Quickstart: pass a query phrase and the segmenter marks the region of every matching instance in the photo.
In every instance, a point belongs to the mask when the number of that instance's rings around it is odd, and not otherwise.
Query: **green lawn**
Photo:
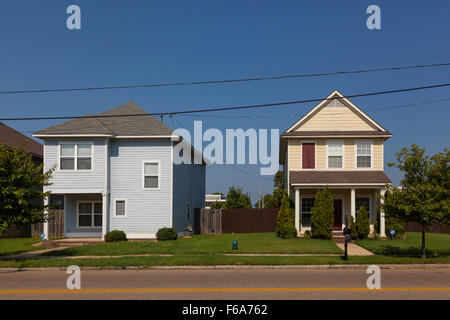
[[[0,256],[16,254],[27,251],[42,249],[42,248],[30,246],[33,244],[41,242],[41,238],[0,238]]]
[[[406,239],[382,240],[374,240],[368,239],[355,241],[357,244],[369,250],[378,255],[402,257],[421,257],[421,233],[417,232],[406,232]],[[450,256],[450,234],[439,234],[427,233],[425,242],[426,246],[426,251],[427,257],[435,257],[437,256],[446,257]]]
[[[0,260],[0,268],[21,268],[44,267],[60,267],[65,268],[71,265],[76,265],[82,267],[117,267],[136,266],[141,267],[164,266],[207,266],[230,265],[325,265],[348,264],[421,264],[450,264],[450,257],[441,257],[425,259],[406,257],[369,256],[359,257],[354,257],[350,256],[348,260],[344,261],[338,256],[305,256],[301,257],[297,256],[228,256],[213,254],[200,254],[194,255],[159,256],[132,257],[112,258],[82,259],[55,258],[41,259],[18,259]]]
[[[127,242],[105,243],[100,244],[75,247],[49,252],[45,254],[50,256],[59,255],[67,256],[86,255],[93,255],[97,256],[112,255],[153,254],[208,254],[231,253],[279,253],[302,254],[339,254],[343,252],[330,240],[306,239],[282,239],[277,237],[275,233],[254,233],[252,234],[233,234],[211,235],[195,235],[191,238],[183,238],[173,241],[151,242],[152,241],[138,242]],[[232,250],[232,244],[233,240],[238,240],[238,250]]]

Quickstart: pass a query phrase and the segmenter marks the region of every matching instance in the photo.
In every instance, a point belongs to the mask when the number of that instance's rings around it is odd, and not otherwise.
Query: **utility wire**
[[[196,113],[211,112],[237,110],[256,108],[263,108],[288,105],[335,100],[340,100],[343,98],[337,97],[332,98],[318,98],[283,102],[263,104],[226,107],[216,107],[218,108],[211,107],[203,109],[197,109],[182,111],[165,112],[155,113],[129,114],[101,115],[70,116],[33,117],[5,118],[0,118],[0,121],[6,121],[45,120],[66,119],[89,118],[109,118],[120,117],[153,116],[175,115]],[[345,98],[354,98],[359,97],[380,95],[414,91],[446,87],[450,86],[450,83],[446,83],[442,84],[438,84],[418,87],[390,90],[350,95],[345,96]]]
[[[257,81],[274,80],[299,78],[320,77],[336,75],[355,74],[369,73],[374,72],[391,71],[408,70],[415,69],[432,68],[449,66],[450,62],[443,63],[439,63],[419,65],[400,66],[394,67],[388,67],[369,69],[363,69],[347,71],[341,71],[320,73],[300,74],[273,76],[257,77],[233,79],[202,81],[180,82],[156,83],[131,85],[111,86],[86,87],[76,88],[48,89],[18,90],[0,91],[0,94],[19,94],[40,93],[59,92],[82,91],[89,91],[108,90],[119,89],[142,88],[150,88],[159,87],[178,86],[201,85],[208,85],[224,83],[231,83]]]

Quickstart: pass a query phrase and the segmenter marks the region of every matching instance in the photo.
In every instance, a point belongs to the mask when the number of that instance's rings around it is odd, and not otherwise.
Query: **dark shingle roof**
[[[5,144],[15,146],[20,146],[26,151],[30,153],[35,156],[42,158],[43,156],[43,145],[34,140],[28,137],[8,126],[0,122],[0,144]]]
[[[391,181],[383,171],[289,171],[289,183],[321,183],[325,184],[340,183],[390,183]]]
[[[173,130],[151,115],[146,111],[132,102],[130,102],[114,108],[96,115],[101,116],[106,116],[97,118],[78,118],[67,121],[33,133],[37,135],[80,134],[109,134],[117,136],[161,136],[172,135]]]

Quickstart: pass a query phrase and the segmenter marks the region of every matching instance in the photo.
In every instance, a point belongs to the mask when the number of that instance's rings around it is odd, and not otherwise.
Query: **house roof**
[[[393,136],[389,131],[292,131],[290,132],[284,132],[281,136],[288,137],[318,137],[339,136]]]
[[[351,184],[355,183],[362,184],[370,184],[377,183],[381,184],[390,183],[391,181],[383,171],[289,171],[289,184],[342,184],[346,183]]]
[[[5,144],[9,145],[22,147],[26,151],[35,156],[41,158],[43,157],[43,145],[8,126],[0,122],[0,144]]]
[[[98,114],[96,118],[89,118],[90,114],[61,123],[36,132],[33,135],[37,137],[47,135],[101,135],[124,136],[169,136],[173,134],[173,130],[151,115],[141,107],[132,102],[129,102],[112,109]]]

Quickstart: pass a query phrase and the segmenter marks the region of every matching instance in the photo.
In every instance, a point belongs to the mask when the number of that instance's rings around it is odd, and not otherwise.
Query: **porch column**
[[[381,207],[380,210],[380,236],[381,238],[385,238],[386,237],[385,230],[385,214],[383,209]],[[380,193],[381,197],[384,197],[385,193],[385,188],[381,188],[383,189],[380,189]],[[380,198],[380,204],[382,205],[384,202],[383,198]]]
[[[297,230],[297,236],[301,235],[300,234],[300,194],[300,190],[297,186],[297,188],[295,188],[295,227]]]
[[[377,202],[377,190],[374,190],[371,203],[370,215],[369,220],[370,218],[370,231],[369,235],[372,236],[375,234],[374,224],[375,216],[376,218]]]
[[[44,214],[45,220],[43,226],[44,239],[47,240],[49,240],[49,229],[48,212],[48,208],[46,207],[44,210]],[[49,202],[49,198],[47,195],[44,200],[44,206],[47,206],[48,206]]]
[[[108,196],[106,193],[102,193],[102,240],[104,240],[105,235],[107,232],[107,210]]]
[[[354,222],[356,219],[356,214],[355,205],[356,207],[355,201],[356,203],[355,196],[355,188],[351,188],[351,202],[350,200],[351,207],[350,205],[351,209],[350,211],[352,218],[353,216]]]

